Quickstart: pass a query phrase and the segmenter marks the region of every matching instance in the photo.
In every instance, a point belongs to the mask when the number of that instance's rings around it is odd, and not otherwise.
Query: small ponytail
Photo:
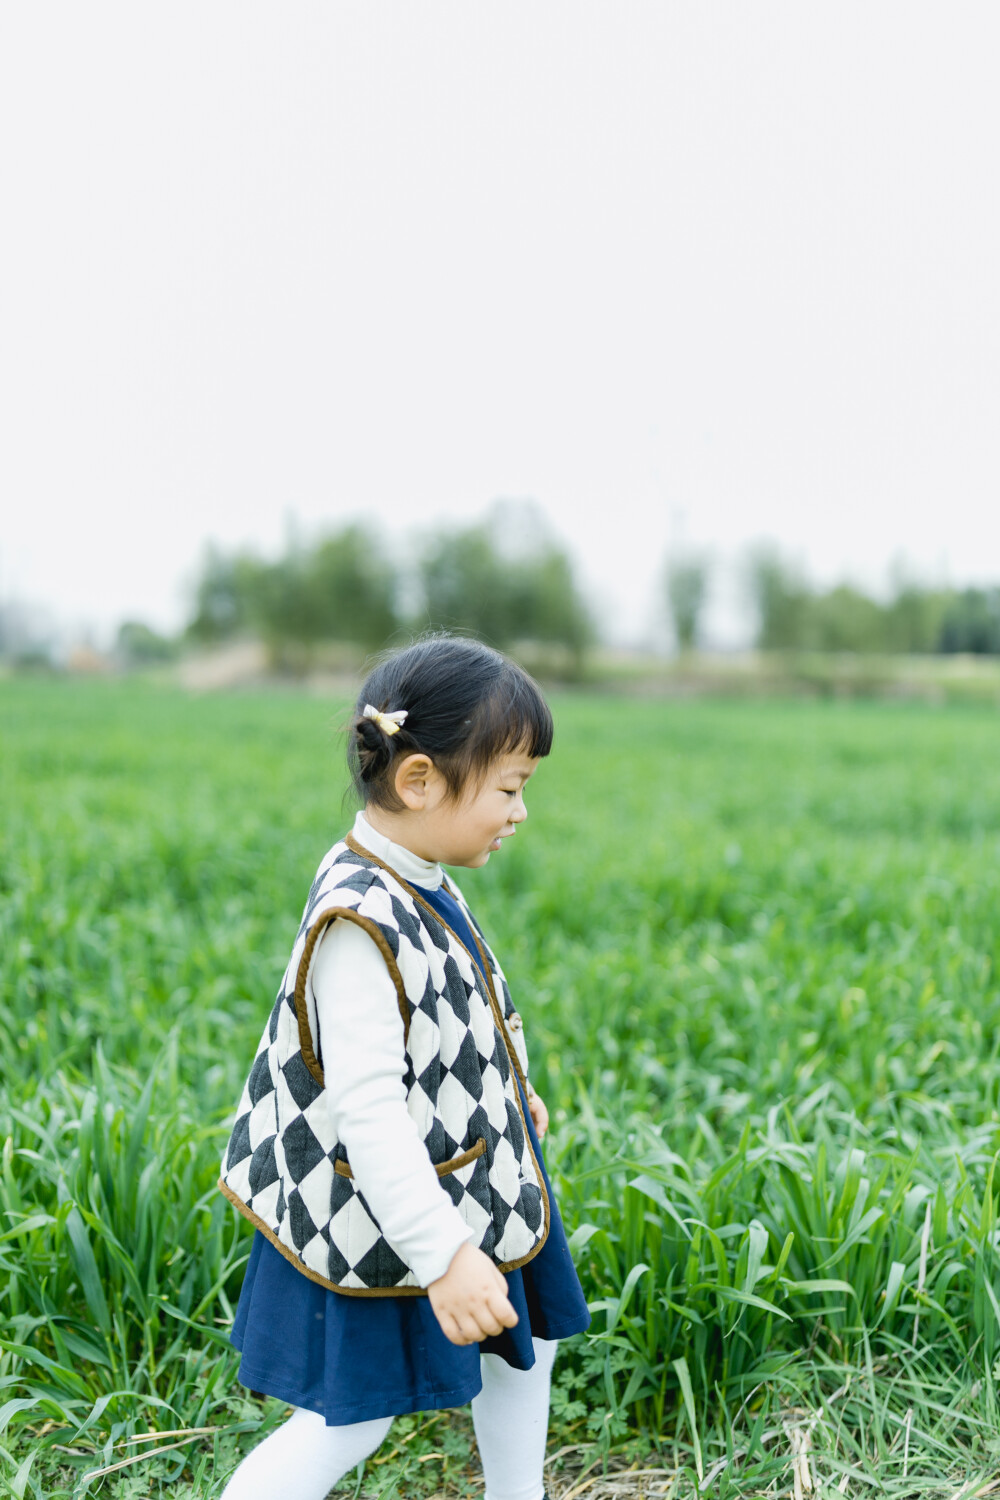
[[[395,756],[399,735],[402,731],[400,726],[390,731],[369,713],[363,712],[355,715],[351,722],[351,729],[355,742],[356,764],[361,781],[367,785],[380,777],[388,768]]]

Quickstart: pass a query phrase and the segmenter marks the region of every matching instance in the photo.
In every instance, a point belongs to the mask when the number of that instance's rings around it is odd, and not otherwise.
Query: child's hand
[[[502,1328],[515,1326],[519,1320],[507,1296],[507,1281],[490,1257],[467,1241],[460,1246],[444,1275],[429,1284],[427,1291],[433,1310],[446,1337],[454,1344],[467,1345],[501,1333]]]
[[[539,1139],[544,1135],[547,1129],[549,1120],[548,1111],[540,1095],[531,1090],[528,1095],[529,1110]]]

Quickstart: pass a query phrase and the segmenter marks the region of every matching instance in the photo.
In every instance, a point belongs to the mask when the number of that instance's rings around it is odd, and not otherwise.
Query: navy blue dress
[[[465,1405],[481,1391],[480,1353],[494,1353],[516,1369],[530,1369],[535,1361],[532,1336],[545,1340],[565,1339],[588,1328],[591,1318],[571,1255],[523,1088],[514,1072],[531,1143],[540,1166],[550,1204],[550,1231],[539,1253],[522,1267],[503,1273],[518,1323],[478,1342],[459,1347],[446,1339],[427,1296],[351,1297],[318,1285],[287,1261],[259,1230],[255,1233],[230,1339],[242,1355],[237,1378],[248,1388],[323,1414],[327,1425],[341,1425],[385,1416]],[[483,972],[479,951],[460,906],[443,887],[434,892],[421,887],[421,893],[460,937]]]

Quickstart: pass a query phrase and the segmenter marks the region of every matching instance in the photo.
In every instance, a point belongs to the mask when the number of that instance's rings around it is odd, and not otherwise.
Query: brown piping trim
[[[220,1176],[217,1185],[224,1195],[242,1215],[259,1230],[284,1258],[310,1280],[328,1289],[343,1295],[364,1297],[383,1296],[428,1296],[427,1289],[418,1287],[374,1288],[346,1288],[333,1282],[306,1266],[296,1252],[282,1242],[264,1220],[245,1204]],[[532,1259],[541,1250],[544,1238],[526,1256],[510,1262],[493,1262],[501,1272],[517,1269]],[[546,1215],[546,1238],[548,1231],[548,1223]]]
[[[514,1048],[508,1037],[493,981],[492,968],[474,924],[469,922],[470,929],[482,956],[487,975],[494,1014],[500,1024],[501,1033],[513,1067],[527,1097],[527,1084]],[[550,1208],[543,1175],[532,1145],[524,1110],[519,1092],[515,1090],[517,1106],[524,1125],[525,1142],[534,1165],[544,1209],[544,1233],[540,1242],[524,1260],[530,1259],[543,1245],[548,1236],[550,1225]],[[517,1261],[516,1266],[525,1262]]]
[[[492,1008],[512,1064],[527,1096],[528,1085],[515,1050],[509,1038],[501,1008],[496,993],[493,976],[493,968],[488,954],[473,921],[469,920],[468,925],[481,956],[488,983]],[[525,1129],[525,1141],[534,1166],[543,1202],[544,1214],[544,1234],[536,1247],[524,1258],[515,1262],[515,1267],[523,1264],[540,1250],[548,1236],[550,1225],[550,1208],[543,1175],[532,1145],[520,1096],[515,1089],[518,1109]],[[451,893],[461,908],[466,906],[465,900],[452,891]]]
[[[483,967],[486,973],[492,1004],[492,1008],[500,1020],[502,1032],[506,1043],[506,1023],[497,997],[493,978],[492,967],[489,956],[477,931],[474,922],[468,921],[469,929],[478,948],[483,962]],[[517,1051],[508,1045],[508,1051],[518,1077],[520,1080],[527,1096],[528,1093],[528,1086],[526,1078],[521,1068],[516,1052]],[[461,908],[465,905],[464,900],[460,899],[455,890],[449,892],[457,902]],[[435,910],[431,908],[435,915],[439,917],[439,920],[443,920]],[[454,931],[449,926],[448,931]],[[458,934],[454,934],[459,941]],[[429,903],[422,902],[425,906]],[[449,925],[444,923],[446,927]]]
[[[280,1240],[271,1228],[238,1197],[220,1176],[217,1186],[240,1213],[251,1222],[286,1259],[310,1280],[328,1289],[345,1295],[362,1296],[386,1296],[427,1295],[426,1289],[415,1287],[383,1288],[347,1288],[336,1284],[305,1265],[295,1251]]]
[[[473,964],[473,978],[477,977],[478,965],[464,941],[423,896],[393,868],[362,845],[348,831],[344,840],[353,852],[371,861],[392,875],[414,899],[438,920],[468,954]],[[527,1095],[527,1083],[514,1049],[509,1039],[501,1010],[496,995],[490,962],[474,924],[470,920],[469,927],[481,955],[487,980],[488,996],[493,1014],[512,1065]],[[548,1235],[550,1224],[549,1200],[543,1176],[532,1146],[519,1091],[515,1089],[516,1104],[524,1126],[526,1144],[535,1168],[544,1208],[544,1236],[526,1257],[499,1269],[510,1269],[522,1265],[541,1249]],[[460,906],[464,903],[454,896]]]
[[[460,1168],[483,1154],[486,1149],[486,1139],[480,1136],[474,1146],[459,1155],[440,1164],[434,1164],[438,1176],[442,1177]],[[352,1170],[346,1161],[336,1160],[334,1164],[334,1171],[339,1175],[349,1178],[353,1178]]]
[[[382,931],[375,922],[346,907],[330,907],[325,909],[310,927],[298,968],[295,989],[295,1004],[301,1053],[308,1070],[321,1086],[325,1086],[324,1075],[313,1048],[305,999],[306,982],[313,951],[320,937],[330,923],[337,918],[352,922],[361,927],[373,938],[385,959],[396,988],[398,1005],[402,1016],[404,1029],[404,1045],[408,1038],[409,1024],[409,1007],[402,978],[391,949]]]

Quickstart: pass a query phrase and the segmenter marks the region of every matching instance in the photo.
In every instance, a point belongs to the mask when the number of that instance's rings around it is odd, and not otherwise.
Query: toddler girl
[[[558,1342],[591,1323],[539,1147],[548,1112],[530,1083],[523,1030],[502,970],[458,887],[441,866],[482,867],[525,819],[524,787],[552,743],[552,717],[534,680],[504,655],[468,638],[436,634],[383,657],[364,683],[349,731],[348,760],[364,809],[320,862],[286,972],[247,1080],[222,1166],[221,1190],[257,1228],[230,1338],[241,1353],[240,1382],[291,1404],[292,1416],[242,1461],[222,1500],[319,1500],[384,1441],[395,1415],[470,1403],[488,1500],[541,1500],[551,1369]]]

